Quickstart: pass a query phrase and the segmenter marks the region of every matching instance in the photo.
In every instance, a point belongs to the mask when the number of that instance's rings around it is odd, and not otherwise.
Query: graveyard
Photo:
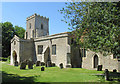
[[[25,69],[20,69],[20,64],[19,66],[15,66],[11,65],[7,62],[0,62],[2,65],[2,82],[41,82],[45,83],[49,82],[53,83],[51,82],[119,82],[117,81],[105,81],[105,79],[103,75],[101,74],[104,74],[104,71],[89,70],[81,68],[64,68],[54,67],[37,66],[34,64],[32,68],[29,68],[28,64]],[[41,69],[42,68],[44,67],[44,69],[42,72]]]

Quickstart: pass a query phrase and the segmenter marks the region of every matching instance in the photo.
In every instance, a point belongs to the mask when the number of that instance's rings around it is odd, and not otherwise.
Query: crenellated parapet
[[[28,17],[27,17],[26,21],[27,21],[33,18],[37,17],[41,17],[41,18],[49,20],[49,18],[38,15],[35,13],[35,14]]]

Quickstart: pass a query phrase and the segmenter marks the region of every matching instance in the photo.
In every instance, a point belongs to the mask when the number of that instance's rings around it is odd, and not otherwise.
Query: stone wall
[[[35,62],[36,60],[35,50],[34,45],[35,47],[33,40],[32,39],[28,40],[20,39],[19,37],[15,36],[11,41],[11,64],[15,63],[14,62],[13,52],[16,52],[17,56],[17,59],[18,63],[19,63],[25,60],[31,60]]]
[[[30,60],[34,62],[36,61],[35,55],[35,51],[34,44],[33,40],[21,40],[20,43],[20,62],[24,61],[25,60]]]
[[[13,36],[15,37],[11,40],[11,59],[10,57],[11,61],[10,59],[12,65],[13,64],[14,64],[13,52],[15,51],[17,55],[17,61],[20,62],[19,58],[20,54],[19,50],[20,52],[20,42],[18,41],[20,41],[18,37],[17,36]]]
[[[46,18],[38,15],[38,16],[35,17],[35,24],[36,34],[36,38],[39,37],[47,35],[49,35],[49,19]],[[43,25],[43,29],[41,29],[41,23]]]
[[[97,55],[98,57],[98,65],[103,65],[103,71],[105,69],[114,70],[112,69],[117,69],[118,71],[118,63],[117,59],[113,59],[113,55],[104,56],[100,53],[96,53],[92,51],[88,50],[86,53],[86,57],[85,57],[81,60],[83,61],[82,64],[82,68],[91,69],[97,69],[95,68],[94,67],[94,56]]]
[[[80,50],[80,48],[76,45],[70,47],[70,43],[69,42],[70,40],[67,33],[63,33],[59,34],[47,36],[44,36],[37,38],[33,40],[34,39],[23,40],[25,39],[19,39],[16,35],[11,41],[11,64],[13,64],[13,57],[12,55],[14,50],[17,54],[17,61],[20,63],[22,61],[31,59],[32,60],[35,62],[37,61],[46,62],[44,61],[48,59],[49,55],[50,57],[51,62],[56,64],[58,67],[60,63],[64,63],[63,64],[65,68],[67,64],[67,57],[69,54],[71,58],[71,62],[72,67],[80,68],[93,69],[97,69],[95,68],[94,67],[94,56],[97,55],[98,57],[98,65],[103,65],[103,70],[106,69],[112,70],[115,69],[119,70],[119,64],[117,59],[113,59],[113,55],[105,56],[104,56],[100,53],[96,53],[90,50],[87,50],[86,53],[86,57],[81,57]],[[42,54],[38,54],[38,45],[43,45],[43,50]],[[56,55],[52,55],[52,45],[56,45]]]
[[[48,46],[50,49],[50,55],[51,61],[57,65],[58,67],[60,63],[63,63],[64,67],[66,67],[67,62],[66,64],[67,60],[67,51],[68,53],[67,49],[68,43],[67,45],[68,38],[68,34],[66,34],[62,33],[64,34],[53,35],[39,38],[34,40],[35,44],[36,53],[37,59],[39,61],[45,62],[44,61],[44,55],[43,54],[45,53],[39,54],[38,53],[38,45],[43,45],[43,51],[44,53]],[[56,45],[56,55],[52,55],[52,45]]]
[[[33,38],[33,30],[35,33],[35,18],[34,17],[28,20],[27,21],[26,26],[25,39],[29,39],[32,38]],[[27,33],[27,38],[26,37],[26,31]],[[31,27],[30,29],[30,25],[31,23]],[[34,34],[34,36],[35,36],[35,35]]]

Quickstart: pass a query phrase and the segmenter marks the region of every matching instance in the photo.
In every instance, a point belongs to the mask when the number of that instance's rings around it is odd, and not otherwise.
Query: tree
[[[11,40],[14,36],[15,35],[16,35],[21,38],[24,38],[24,34],[25,30],[21,27],[16,26],[14,28],[12,24],[13,23],[8,22],[3,22],[5,23],[0,23],[2,27],[2,56],[4,57],[6,57],[10,56],[11,48]]]
[[[14,29],[13,25],[9,22],[4,22],[6,23],[1,23],[2,25],[2,56],[5,57],[9,56],[10,54],[11,46],[11,42],[10,42],[14,35]]]
[[[66,3],[66,7],[59,11],[63,14],[64,14],[64,20],[70,27],[69,29],[72,31],[71,34],[74,35],[75,40],[80,46],[85,48],[88,49],[92,50],[96,52],[100,52],[104,54],[104,55],[110,53],[114,54],[115,57],[120,57],[120,23],[119,25],[120,19],[120,2],[100,2],[69,2],[71,3]],[[82,39],[84,40],[81,40]]]
[[[14,29],[15,35],[16,35],[21,38],[24,38],[25,29],[21,27],[17,26],[15,26]]]

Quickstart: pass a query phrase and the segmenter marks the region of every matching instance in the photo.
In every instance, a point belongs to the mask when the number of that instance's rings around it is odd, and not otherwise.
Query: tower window
[[[31,30],[31,24],[30,22],[29,27]]]
[[[41,24],[41,29],[43,29],[43,24]]]

